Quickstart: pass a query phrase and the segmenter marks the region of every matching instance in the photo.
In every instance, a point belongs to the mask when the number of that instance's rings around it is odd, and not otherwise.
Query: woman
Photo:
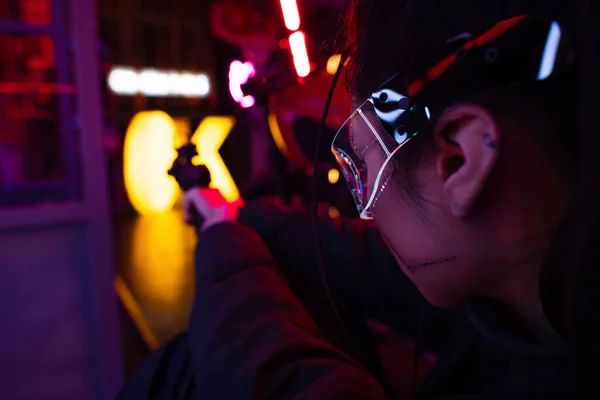
[[[419,389],[418,398],[551,398],[572,396],[561,317],[554,295],[562,290],[560,278],[550,274],[578,179],[578,137],[571,124],[576,118],[574,52],[567,33],[573,26],[573,6],[555,7],[544,1],[507,0],[502,2],[413,0],[401,1],[355,1],[348,22],[348,79],[356,110],[334,139],[333,150],[343,168],[362,218],[373,221],[399,266],[390,261],[370,223],[321,221],[324,256],[334,296],[365,314],[398,327],[418,320],[418,298],[403,281],[408,276],[428,301],[438,307],[462,308],[459,315],[439,320],[421,336],[428,343],[445,342],[439,362]],[[198,250],[197,296],[190,326],[190,348],[196,388],[212,394],[211,398],[336,399],[382,399],[390,395],[354,357],[332,345],[291,291],[290,266],[312,265],[314,258],[298,251],[306,244],[302,217],[274,209],[226,204],[217,193],[193,191],[185,196],[206,218]]]

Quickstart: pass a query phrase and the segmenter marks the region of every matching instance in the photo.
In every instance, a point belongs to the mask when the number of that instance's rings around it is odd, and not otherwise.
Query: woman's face
[[[403,271],[407,274],[432,302],[447,304],[448,300],[436,301],[433,297],[450,296],[445,294],[451,286],[457,286],[457,282],[450,285],[451,281],[456,281],[447,271],[450,265],[456,262],[455,246],[451,243],[457,239],[446,235],[446,225],[452,223],[445,215],[444,205],[439,203],[441,182],[439,181],[433,153],[426,155],[417,168],[410,173],[410,182],[402,182],[404,174],[396,170],[393,162],[388,163],[382,175],[389,183],[378,196],[373,208],[373,216],[380,232],[395,256]],[[366,165],[366,181],[367,199],[375,189],[373,183],[388,156],[365,124],[355,122],[350,129],[350,139],[357,155]],[[411,151],[411,142],[398,151]],[[406,190],[410,184],[410,195]],[[369,115],[369,120],[374,121]]]
[[[433,128],[433,140],[416,167],[408,171],[397,171],[403,166],[390,162],[382,175],[390,182],[379,194],[373,209],[373,216],[379,230],[405,273],[415,283],[430,302],[440,307],[453,307],[472,297],[487,296],[501,298],[517,296],[510,292],[531,274],[538,273],[534,266],[514,267],[530,255],[536,245],[546,245],[547,233],[557,222],[566,202],[565,196],[557,196],[561,184],[552,162],[530,141],[519,139],[527,135],[517,131],[500,149],[489,145],[489,136],[500,142],[500,131],[494,118],[483,108],[473,105],[459,105],[444,112]],[[386,159],[378,144],[373,145],[372,134],[366,129],[354,127],[350,134],[355,147],[363,150],[362,160],[366,163],[369,193],[373,190],[371,184]],[[410,152],[417,143],[408,141],[397,153]],[[543,237],[537,238],[538,232],[543,232]]]
[[[411,182],[401,182],[404,175],[390,167],[387,174],[391,176],[391,182],[380,194],[373,210],[374,220],[381,234],[394,254],[397,261],[405,273],[419,288],[430,302],[437,305],[452,307],[462,300],[462,293],[468,291],[463,287],[467,282],[464,267],[457,267],[457,242],[460,237],[459,226],[453,226],[453,222],[440,200],[440,184],[435,166],[431,156],[427,156],[419,166],[409,176]],[[370,171],[378,171],[376,166],[382,165],[382,156],[364,157]],[[409,142],[402,151],[411,151]],[[457,268],[462,269],[462,273],[455,273]]]
[[[430,302],[441,307],[454,307],[464,300],[472,290],[468,286],[473,283],[477,269],[474,265],[461,265],[466,255],[476,256],[470,254],[472,249],[465,249],[461,239],[463,235],[460,224],[456,224],[445,205],[440,199],[443,195],[434,162],[431,157],[427,157],[409,176],[411,182],[403,182],[399,172],[393,172],[391,184],[381,193],[375,206],[373,214],[377,227],[393,253],[400,266],[406,274],[418,287]],[[410,151],[410,142],[404,150]]]

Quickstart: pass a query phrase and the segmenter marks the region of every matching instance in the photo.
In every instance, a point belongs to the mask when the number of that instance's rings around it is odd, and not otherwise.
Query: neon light
[[[4,81],[0,83],[0,93],[13,95],[16,94],[32,93],[47,94],[76,94],[76,86],[71,84],[52,83],[44,82],[18,82]]]
[[[281,49],[285,49],[289,48],[289,43],[288,39],[281,39],[278,44]]]
[[[547,39],[538,76],[538,80],[543,80],[549,77],[553,72],[556,60],[561,37],[561,30],[559,25],[555,22],[553,22],[550,29]]]
[[[114,68],[109,74],[107,80],[108,85],[110,89],[114,92],[118,94],[129,95],[134,95],[139,92],[138,83],[138,74],[135,70],[128,68]]]
[[[289,45],[293,58],[296,71],[299,77],[305,77],[309,75],[311,71],[310,61],[308,55],[304,33],[297,30],[300,28],[300,16],[296,0],[280,0],[281,7],[285,24],[290,31],[294,31],[289,38]]]
[[[124,148],[124,178],[126,191],[132,205],[138,213],[145,215],[162,212],[172,208],[180,191],[174,179],[166,174],[176,156],[175,145],[176,126],[170,116],[163,112],[157,111],[151,112],[141,112],[134,117],[126,133]]]
[[[338,209],[337,208],[332,206],[333,207],[329,207],[328,212],[329,217],[333,219],[339,218],[340,217],[340,213]]]
[[[336,54],[332,56],[328,59],[328,61],[326,67],[327,72],[331,75],[334,75],[337,71],[338,68],[341,61],[341,56],[340,54]]]
[[[340,172],[336,169],[330,169],[328,172],[328,180],[330,184],[334,185],[338,183],[339,181],[340,176]]]
[[[293,57],[294,64],[298,77],[304,77],[308,76],[311,70],[310,63],[308,55],[305,41],[305,37],[304,33],[298,31],[290,34],[289,41],[291,50]]]
[[[175,203],[180,191],[175,180],[166,173],[176,156],[175,145],[178,127],[170,116],[160,111],[136,113],[127,131],[124,146],[124,177],[127,194],[134,209],[141,215],[160,213],[171,209]],[[205,164],[211,173],[211,186],[219,189],[227,200],[233,201],[239,199],[239,191],[218,151],[235,124],[235,118],[223,116],[208,116],[201,122],[192,138],[192,142],[197,145],[201,157],[193,161]]]
[[[252,107],[255,103],[255,97],[248,95],[244,95],[241,86],[247,83],[250,77],[255,76],[256,72],[254,65],[250,62],[243,63],[239,60],[235,60],[230,64],[229,75],[229,89],[232,97],[241,107],[246,108]]]
[[[278,123],[276,114],[272,113],[269,113],[268,118],[268,124],[271,135],[277,147],[282,154],[287,157],[288,155],[288,149],[284,138]]]
[[[207,74],[199,73],[168,71],[164,71],[153,69],[146,69],[139,71],[125,67],[114,67],[108,75],[107,82],[110,89],[115,93],[121,95],[136,95],[140,94],[152,97],[179,97],[200,98],[208,96],[210,92],[210,82]]]
[[[291,31],[296,31],[300,26],[300,17],[298,8],[296,0],[280,0],[281,7],[286,27]]]
[[[195,162],[204,164],[209,170],[211,174],[211,187],[219,189],[224,197],[229,201],[236,201],[239,197],[239,192],[231,176],[218,151],[235,124],[235,118],[226,116],[208,116],[199,125],[191,140],[198,148],[200,154]]]

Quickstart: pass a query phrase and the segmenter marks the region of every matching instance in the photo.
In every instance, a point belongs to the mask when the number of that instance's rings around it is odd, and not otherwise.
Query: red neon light
[[[465,49],[471,49],[474,45],[481,46],[501,36],[524,19],[527,17],[523,16],[518,16],[502,22],[496,25],[476,39],[469,41],[462,47]],[[452,53],[429,70],[427,76],[427,80],[420,79],[410,84],[409,89],[409,96],[413,96],[424,88],[427,82],[436,79],[452,66],[456,62],[457,58],[456,53]]]
[[[296,0],[280,0],[281,7],[285,24],[287,28],[291,31],[296,31],[300,26],[300,18],[299,11],[297,5]]]
[[[291,34],[289,40],[291,50],[296,71],[299,77],[305,77],[309,75],[311,68],[306,45],[305,40],[305,36],[302,32],[298,31]]]
[[[6,82],[0,82],[0,94],[29,94],[33,93],[46,94],[76,94],[76,85],[68,84],[41,82]]]

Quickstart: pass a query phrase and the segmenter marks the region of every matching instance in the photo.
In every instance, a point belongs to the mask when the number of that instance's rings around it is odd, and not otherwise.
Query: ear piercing
[[[501,144],[501,142],[492,140],[490,135],[488,134],[487,133],[484,137],[484,144],[489,147],[495,149],[496,149],[500,148]]]

